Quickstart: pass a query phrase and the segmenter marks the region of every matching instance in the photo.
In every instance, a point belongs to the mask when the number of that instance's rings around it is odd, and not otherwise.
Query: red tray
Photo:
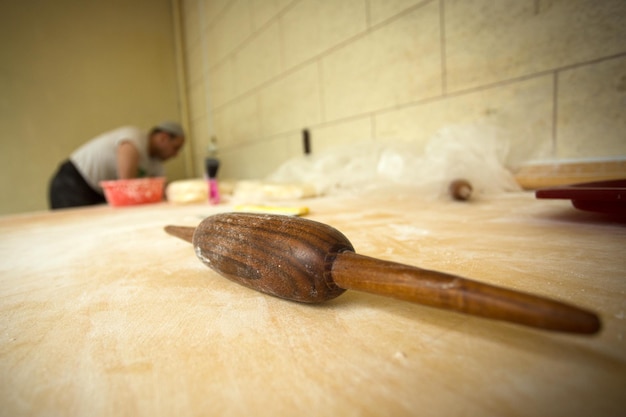
[[[545,199],[570,199],[574,207],[581,210],[618,215],[621,216],[626,216],[626,179],[595,182],[547,188],[535,191],[536,198]]]

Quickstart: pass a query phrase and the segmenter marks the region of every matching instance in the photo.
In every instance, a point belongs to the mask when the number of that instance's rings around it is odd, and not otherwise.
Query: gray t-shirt
[[[71,154],[70,159],[91,187],[102,194],[102,189],[99,184],[100,181],[113,180],[118,179],[117,164],[117,147],[124,142],[131,142],[137,149],[140,156],[138,177],[149,177],[164,176],[165,172],[162,161],[156,158],[150,158],[148,151],[148,134],[137,127],[126,126],[104,133],[96,137],[79,148]]]

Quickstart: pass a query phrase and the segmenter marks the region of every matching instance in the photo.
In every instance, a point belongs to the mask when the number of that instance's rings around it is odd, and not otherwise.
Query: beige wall
[[[58,163],[75,148],[98,133],[125,124],[133,124],[147,128],[162,119],[180,118],[178,99],[172,6],[169,0],[121,0],[99,1],[69,0],[30,0],[26,1],[2,1],[0,8],[0,123],[2,135],[0,139],[0,214],[47,209],[47,183]],[[184,157],[167,166],[172,178],[184,177]]]
[[[314,152],[335,144],[358,140],[413,141],[419,148],[439,129],[454,124],[487,124],[499,127],[513,148],[508,162],[513,167],[535,159],[607,158],[626,157],[626,1],[617,0],[182,0],[190,126],[194,139],[195,175],[202,175],[201,164],[210,136],[217,136],[223,162],[222,175],[236,178],[263,177],[287,158],[301,154],[301,129],[310,127]]]

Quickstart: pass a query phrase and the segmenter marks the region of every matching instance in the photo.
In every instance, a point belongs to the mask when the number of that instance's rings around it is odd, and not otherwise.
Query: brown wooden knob
[[[331,276],[331,268],[336,255],[344,251],[354,251],[352,245],[344,235],[332,227],[305,219],[295,220],[287,216],[245,213],[213,215],[203,221],[196,229],[192,241],[198,258],[209,267],[224,276],[240,284],[274,296],[307,303],[318,303],[337,297],[345,291],[334,283]]]
[[[465,201],[470,199],[473,191],[473,187],[469,181],[464,179],[456,179],[450,183],[448,191],[452,197],[456,200],[461,201]]]

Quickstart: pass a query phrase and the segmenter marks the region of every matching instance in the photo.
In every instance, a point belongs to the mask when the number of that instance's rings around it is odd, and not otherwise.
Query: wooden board
[[[541,188],[567,185],[599,181],[604,181],[622,179],[626,179],[626,159],[611,159],[597,161],[591,160],[580,160],[576,161],[566,160],[558,160],[551,162],[529,164],[521,167],[515,174],[515,179],[522,188],[528,190],[532,190]]]
[[[237,285],[213,273],[196,258],[190,244],[163,233],[165,224],[196,225],[204,216],[232,209],[228,204],[180,206],[164,204],[115,209],[104,207],[0,217],[0,414],[10,416],[52,415],[131,416],[301,416],[305,415],[360,416],[456,416],[620,416],[626,409],[626,323],[624,319],[626,306],[626,228],[608,218],[575,210],[567,201],[535,200],[533,193],[516,193],[466,202],[424,201],[413,194],[391,192],[379,197],[322,198],[305,201],[312,211],[307,217],[330,224],[345,233],[359,253],[453,273],[478,280],[551,297],[597,311],[605,324],[601,334],[591,337],[557,334],[453,313],[358,292],[349,292],[321,306],[304,305],[273,298]]]

